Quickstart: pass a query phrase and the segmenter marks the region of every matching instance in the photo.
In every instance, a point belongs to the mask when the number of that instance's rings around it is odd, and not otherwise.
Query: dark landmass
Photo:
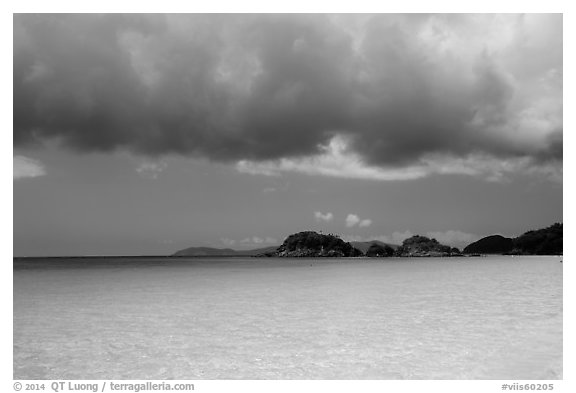
[[[459,249],[440,244],[436,239],[431,239],[424,236],[416,235],[405,240],[400,248],[395,251],[395,256],[408,257],[439,257],[462,256]]]
[[[311,231],[307,231],[290,235],[278,249],[273,252],[265,253],[261,256],[276,257],[358,257],[362,256],[373,257],[441,257],[462,255],[459,250],[439,243],[436,239],[432,239],[422,236],[414,236],[405,240],[401,246],[390,245],[379,241],[347,243],[336,235],[328,234],[321,234]],[[360,244],[360,249],[354,246]]]
[[[390,246],[386,244],[382,245],[383,244],[374,243],[366,250],[365,255],[368,257],[389,257],[394,256],[395,250],[395,249]]]
[[[235,256],[282,257],[393,257],[447,257],[468,255],[472,256],[484,254],[537,255],[563,255],[563,229],[562,224],[557,223],[547,228],[529,231],[516,238],[509,238],[499,235],[491,235],[472,243],[463,249],[463,253],[457,248],[441,244],[435,239],[417,235],[407,239],[400,245],[387,244],[379,241],[357,242],[346,242],[336,235],[330,234],[323,234],[312,231],[305,231],[288,236],[282,245],[242,251],[228,248],[222,249],[203,247],[192,247],[176,252],[173,257],[214,257],[219,256],[230,257]]]
[[[513,239],[509,238],[499,235],[491,235],[472,243],[464,248],[463,252],[466,254],[504,254],[512,250],[512,245]]]
[[[304,231],[288,236],[280,247],[275,246],[252,250],[242,251],[234,250],[229,248],[223,249],[204,247],[191,247],[177,252],[172,256],[179,257],[235,256],[282,257],[305,257],[309,258],[322,257],[440,257],[462,255],[459,250],[439,243],[436,239],[430,239],[426,237],[417,235],[405,240],[401,246],[378,241],[358,242],[346,242],[336,235],[330,234],[323,234],[312,231]]]
[[[225,257],[235,256],[239,257],[246,256],[255,256],[275,251],[279,246],[271,246],[269,247],[261,248],[249,250],[235,250],[228,248],[222,249],[206,247],[192,247],[181,250],[176,252],[171,256],[178,257],[201,257],[210,256],[214,257],[227,256]]]
[[[556,223],[551,226],[543,229],[529,231],[518,237],[513,240],[513,249],[508,253],[516,255],[563,255],[563,224],[559,223]]]
[[[274,257],[356,257],[365,255],[361,251],[355,248],[349,243],[344,241],[337,236],[332,234],[326,235],[311,231],[304,231],[288,236],[281,246],[272,252],[264,253],[263,256]]]
[[[465,254],[498,254],[521,255],[563,255],[563,224],[559,223],[555,223],[549,227],[536,230],[531,230],[515,238],[509,238],[498,235],[489,236],[472,243],[463,249]]]

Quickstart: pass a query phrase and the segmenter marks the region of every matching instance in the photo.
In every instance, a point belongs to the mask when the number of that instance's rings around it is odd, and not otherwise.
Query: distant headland
[[[509,238],[499,235],[492,235],[481,239],[465,247],[463,251],[468,254],[494,254],[517,255],[563,255],[563,223],[556,223],[546,228],[535,230],[531,230],[515,238]]]
[[[221,249],[205,247],[192,247],[178,251],[172,256],[181,257],[223,256],[286,257],[305,257],[309,258],[324,257],[439,257],[472,256],[488,254],[525,255],[563,255],[562,228],[563,224],[557,223],[543,229],[529,231],[516,238],[507,238],[500,235],[493,235],[485,237],[467,246],[461,251],[457,248],[439,243],[436,239],[418,235],[413,236],[403,241],[401,245],[388,244],[376,240],[363,242],[346,242],[337,235],[320,233],[313,231],[298,232],[287,237],[281,245],[251,250],[240,251],[231,249]]]

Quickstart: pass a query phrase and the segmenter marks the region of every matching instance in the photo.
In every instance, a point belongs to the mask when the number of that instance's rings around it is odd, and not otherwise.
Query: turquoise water
[[[488,257],[482,258],[412,259],[263,259],[241,258],[219,259],[79,259],[14,261],[14,379],[562,379],[562,265],[557,257]]]

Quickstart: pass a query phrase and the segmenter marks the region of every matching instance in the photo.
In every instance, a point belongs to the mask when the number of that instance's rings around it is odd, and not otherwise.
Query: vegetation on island
[[[551,226],[543,229],[529,231],[518,237],[513,239],[512,246],[512,250],[508,253],[516,255],[563,255],[563,224],[559,223],[556,223]]]
[[[365,254],[366,256],[371,257],[390,257],[394,255],[395,251],[392,247],[388,245],[372,244],[368,249]]]
[[[469,254],[498,254],[521,255],[563,255],[563,223],[555,223],[549,227],[536,230],[531,230],[515,238],[509,238],[498,235],[492,235],[481,239],[469,245],[464,249],[464,253]]]
[[[436,239],[418,235],[416,235],[404,240],[400,248],[396,252],[396,256],[409,257],[437,257],[458,256],[462,255],[458,249],[445,245],[440,244]]]
[[[278,249],[273,252],[266,253],[262,256],[293,257],[357,257],[361,256],[374,257],[391,257],[395,256],[404,257],[418,257],[447,256],[462,255],[458,249],[448,246],[440,244],[436,239],[430,239],[426,237],[417,235],[405,240],[402,245],[395,249],[391,246],[384,243],[374,242],[368,247],[365,253],[346,242],[336,235],[328,234],[328,235],[310,231],[306,231],[290,235]]]
[[[499,235],[492,235],[483,238],[466,246],[463,251],[466,254],[503,254],[511,251],[512,247],[512,243],[513,239],[509,238]]]
[[[365,242],[347,242],[341,239],[338,235],[317,233],[313,231],[305,231],[289,235],[280,246],[274,246],[253,250],[247,250],[241,251],[229,249],[218,249],[203,247],[192,247],[177,252],[173,256],[257,256],[280,257],[390,257],[440,257],[463,256],[459,249],[439,243],[436,239],[418,235],[413,236],[403,241],[402,245],[387,244],[376,240]],[[491,235],[472,243],[463,249],[463,253],[468,255],[489,254],[538,255],[561,255],[563,251],[563,224],[557,223],[543,229],[529,231],[515,238],[509,238],[499,235]]]
[[[311,231],[304,231],[288,236],[281,246],[274,252],[266,253],[265,256],[292,257],[356,257],[364,255],[361,251],[355,248],[349,243],[344,241],[336,235],[330,234],[327,235]]]

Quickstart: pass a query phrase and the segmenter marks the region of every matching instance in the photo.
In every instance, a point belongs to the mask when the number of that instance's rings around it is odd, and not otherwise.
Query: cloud
[[[359,223],[360,222],[360,218],[357,215],[353,214],[348,214],[345,221],[346,221],[346,226],[348,227],[352,227]]]
[[[231,239],[227,239],[230,246],[237,244],[243,248],[264,247],[268,245],[277,245],[278,241],[276,238],[268,236],[265,237],[253,236],[251,237],[247,237],[237,242]]]
[[[318,211],[317,210],[314,214],[315,220],[318,222],[329,222],[333,220],[334,215],[330,212],[325,213],[325,214]]]
[[[561,172],[563,155],[562,88],[562,14],[499,15],[495,14],[255,15],[142,15],[16,14],[13,27],[14,143],[17,147],[40,141],[56,140],[66,147],[82,151],[129,151],[152,157],[178,154],[237,164],[239,171],[270,175],[291,171],[320,175],[386,180],[411,180],[435,174],[457,173],[497,180],[515,171],[556,176]]]
[[[267,243],[272,244],[277,243],[277,239],[276,239],[272,237],[262,237],[255,236],[246,238],[240,240],[240,243],[244,243],[257,244]]]
[[[313,176],[317,175],[341,178],[360,179],[379,181],[408,181],[422,178],[435,174],[476,176],[490,182],[497,182],[506,180],[510,174],[519,173],[531,175],[540,175],[556,181],[562,181],[563,170],[561,165],[552,162],[544,163],[534,166],[533,158],[521,157],[505,159],[496,159],[490,156],[478,154],[471,154],[465,157],[460,157],[436,154],[424,155],[417,161],[402,167],[389,167],[385,168],[371,165],[366,163],[364,158],[350,150],[349,143],[345,137],[336,136],[325,146],[319,146],[319,154],[312,156],[296,158],[284,158],[277,160],[257,161],[241,160],[236,164],[236,168],[239,172],[254,175],[279,176],[283,173],[295,172]]]
[[[362,219],[358,224],[358,226],[362,228],[363,227],[368,227],[372,224],[372,220],[370,219]]]
[[[34,159],[19,155],[13,157],[13,179],[15,180],[25,178],[33,178],[46,175],[45,169],[43,165],[40,161]]]
[[[162,173],[167,167],[167,163],[163,161],[159,161],[157,162],[143,162],[139,164],[136,170],[141,176],[146,177],[152,179],[157,179],[160,173]]]
[[[358,215],[354,214],[348,214],[345,220],[347,228],[348,227],[353,227],[357,225],[361,228],[365,227],[369,227],[372,223],[372,219],[361,219]]]
[[[232,247],[236,244],[236,240],[231,239],[227,238],[220,238],[221,242],[227,247]]]
[[[426,176],[427,172],[425,167],[385,169],[366,165],[361,156],[349,150],[349,141],[341,136],[335,136],[325,145],[318,146],[319,153],[312,156],[293,158],[284,158],[277,160],[254,161],[246,160],[240,160],[236,165],[236,169],[240,172],[254,175],[277,176],[284,172],[294,172],[312,175],[319,175],[335,177],[377,180],[410,180]]]

